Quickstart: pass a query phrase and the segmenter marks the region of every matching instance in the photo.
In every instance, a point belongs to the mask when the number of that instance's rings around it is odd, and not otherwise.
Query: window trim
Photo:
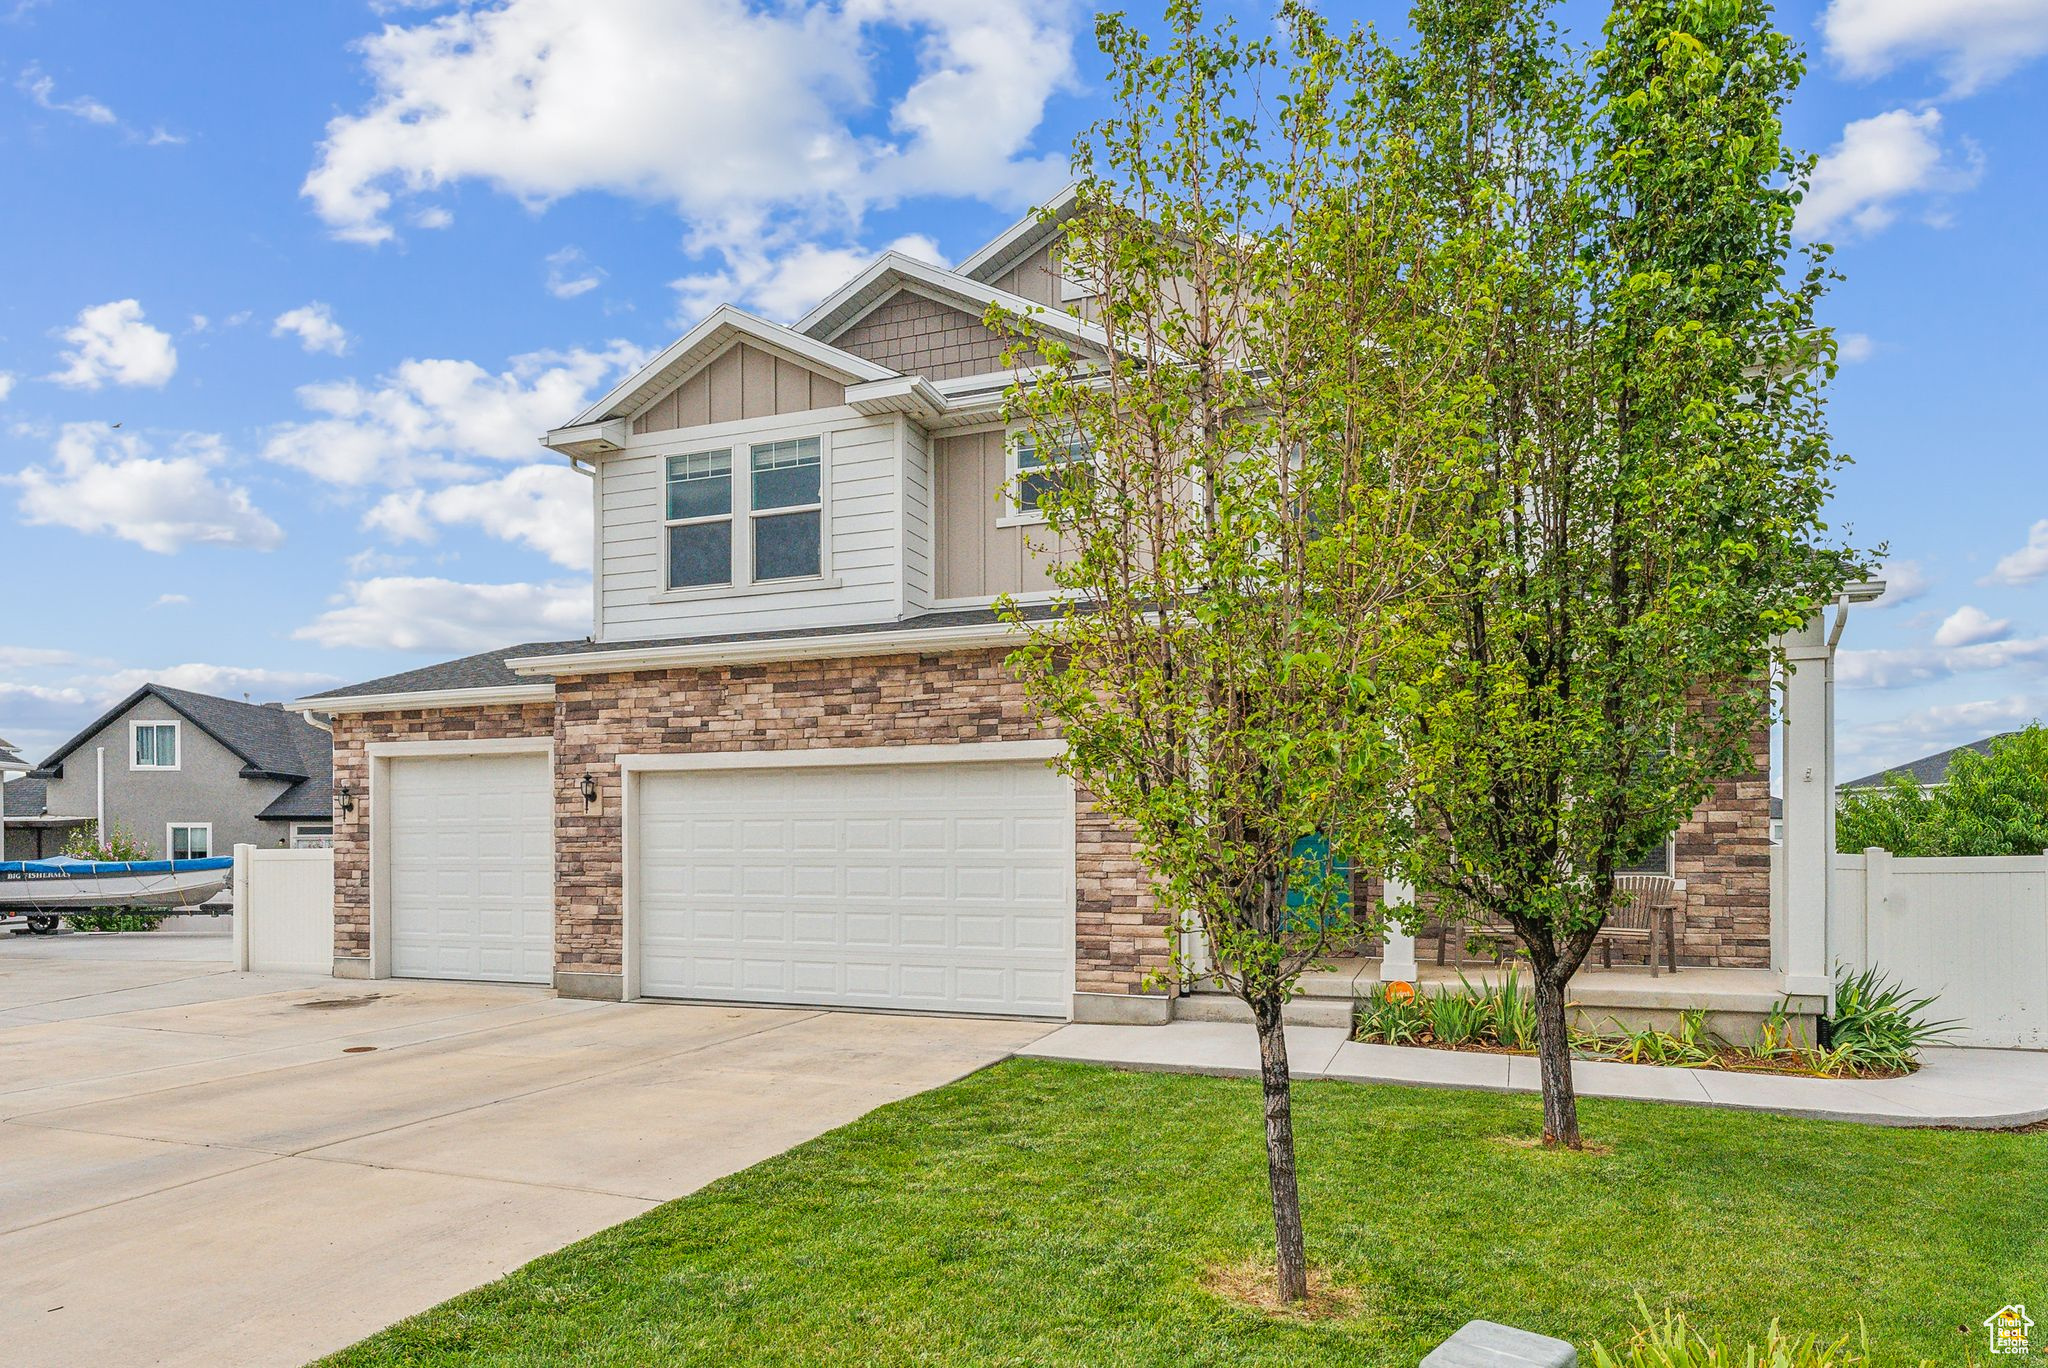
[[[130,742],[128,750],[129,772],[177,772],[182,769],[183,749],[181,724],[178,720],[154,719],[131,719],[129,724]],[[137,758],[138,733],[143,727],[156,728],[170,727],[172,734],[173,764],[141,764]]]
[[[665,453],[662,458],[659,492],[663,522],[661,554],[662,562],[662,582],[665,592],[703,592],[730,591],[736,587],[739,551],[738,484],[734,467],[735,445]],[[668,517],[672,462],[696,456],[714,456],[722,453],[727,460],[728,508],[725,513],[679,518]],[[727,523],[732,530],[729,540],[730,557],[725,581],[677,586],[671,582],[673,563],[670,543],[672,530],[681,527],[709,525],[721,522]]]
[[[661,533],[659,585],[649,596],[648,602],[666,603],[805,590],[832,590],[842,585],[833,568],[832,505],[833,429],[770,430],[765,433],[736,433],[723,443],[679,449],[671,447],[657,452],[660,474],[658,486]],[[818,442],[819,502],[757,511],[753,495],[753,447],[808,439]],[[762,579],[754,578],[754,526],[757,518],[816,511],[819,521],[819,571],[816,575]],[[676,457],[713,454],[724,450],[730,458],[731,510],[728,514],[679,519],[668,519],[668,462]],[[724,583],[676,586],[669,583],[669,529],[676,526],[699,525],[728,519],[732,522],[732,563]]]
[[[166,823],[165,857],[167,860],[212,858],[214,853],[213,824],[209,822],[176,821]],[[205,832],[206,855],[188,855],[180,857],[175,854],[174,832],[181,829],[191,831],[197,830]]]
[[[334,841],[334,822],[292,822],[289,827],[286,845],[290,849],[332,849]],[[301,846],[299,842],[301,833],[309,828],[321,828],[318,832],[310,833],[316,836],[325,835],[327,843],[325,846]]]

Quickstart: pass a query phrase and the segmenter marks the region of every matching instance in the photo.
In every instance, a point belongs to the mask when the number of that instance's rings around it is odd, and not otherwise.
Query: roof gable
[[[1079,185],[1070,184],[1041,205],[1034,208],[953,268],[960,274],[978,281],[995,282],[1025,259],[1046,246],[1073,213],[1077,202]]]
[[[647,402],[631,419],[631,432],[638,434],[836,407],[844,403],[847,385],[841,378],[737,336],[683,378]]]
[[[893,302],[906,290],[968,316],[977,325],[991,304],[1019,317],[1029,317],[1040,330],[1102,355],[1109,351],[1108,337],[1095,325],[979,280],[893,252],[886,253],[826,299],[795,326],[803,334],[851,350],[847,343],[855,328],[877,310]]]
[[[894,372],[788,327],[763,320],[726,304],[720,307],[566,426],[571,429],[618,419],[630,419],[728,349],[732,343],[745,337],[758,349],[846,385],[892,377]]]
[[[304,780],[331,772],[331,740],[327,733],[282,708],[240,702],[149,683],[144,684],[52,753],[34,772],[40,778],[60,777],[64,759],[96,734],[117,722],[146,697],[155,697],[243,762],[242,777]]]

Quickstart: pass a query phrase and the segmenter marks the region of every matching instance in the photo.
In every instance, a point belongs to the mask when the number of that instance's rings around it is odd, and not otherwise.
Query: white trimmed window
[[[750,503],[753,581],[759,582],[818,577],[822,572],[822,543],[823,525],[821,441],[815,436],[752,445],[750,453]]]
[[[731,584],[733,577],[733,511],[732,450],[724,449],[670,456],[667,461],[666,494],[667,584],[670,589],[687,589]]]
[[[211,857],[211,823],[172,823],[167,826],[166,852],[168,858],[174,860],[203,859]]]
[[[1039,501],[1048,493],[1057,490],[1066,477],[1068,466],[1088,461],[1092,453],[1085,441],[1076,434],[1059,447],[1041,450],[1033,434],[1026,432],[1014,436],[1009,445],[1009,464],[1006,499],[1008,520],[1044,521]]]
[[[176,770],[180,768],[180,728],[177,722],[138,722],[131,722],[131,770]]]

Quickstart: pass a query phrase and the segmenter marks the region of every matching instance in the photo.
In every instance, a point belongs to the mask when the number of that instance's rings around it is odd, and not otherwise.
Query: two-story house
[[[1005,432],[1006,340],[980,321],[991,303],[1032,311],[1083,353],[1109,345],[1057,265],[1055,218],[1030,215],[951,270],[887,254],[789,327],[722,306],[603,399],[543,439],[593,480],[594,630],[587,640],[522,644],[302,699],[335,719],[337,975],[478,978],[553,984],[562,994],[902,1008],[1112,1021],[1165,1021],[1172,1001],[1149,979],[1167,963],[1167,931],[1126,834],[1045,763],[1062,742],[1030,719],[1003,661],[1012,639],[990,607],[997,594],[1043,594],[1030,473],[1046,458]],[[1726,901],[1727,950],[1768,956],[1768,872],[1762,860],[1705,888]],[[1757,846],[1767,842],[1758,783]]]
[[[153,857],[181,859],[228,855],[235,844],[305,847],[331,842],[331,738],[325,730],[279,704],[258,705],[149,683],[140,687],[45,758],[20,784],[33,784],[40,811],[9,816],[22,829],[84,827],[104,815],[107,828],[130,836]]]

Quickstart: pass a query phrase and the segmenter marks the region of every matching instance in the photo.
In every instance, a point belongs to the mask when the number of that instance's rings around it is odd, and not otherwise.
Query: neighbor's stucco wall
[[[276,847],[288,841],[289,822],[260,822],[255,815],[289,787],[287,782],[241,778],[244,762],[161,699],[149,694],[65,757],[62,777],[48,780],[47,808],[53,814],[91,819],[95,814],[96,750],[105,747],[106,813],[109,826],[127,831],[154,857],[166,856],[166,826],[170,823],[212,823],[212,853],[226,856],[238,842]],[[133,770],[130,722],[139,720],[179,722],[179,770]]]

